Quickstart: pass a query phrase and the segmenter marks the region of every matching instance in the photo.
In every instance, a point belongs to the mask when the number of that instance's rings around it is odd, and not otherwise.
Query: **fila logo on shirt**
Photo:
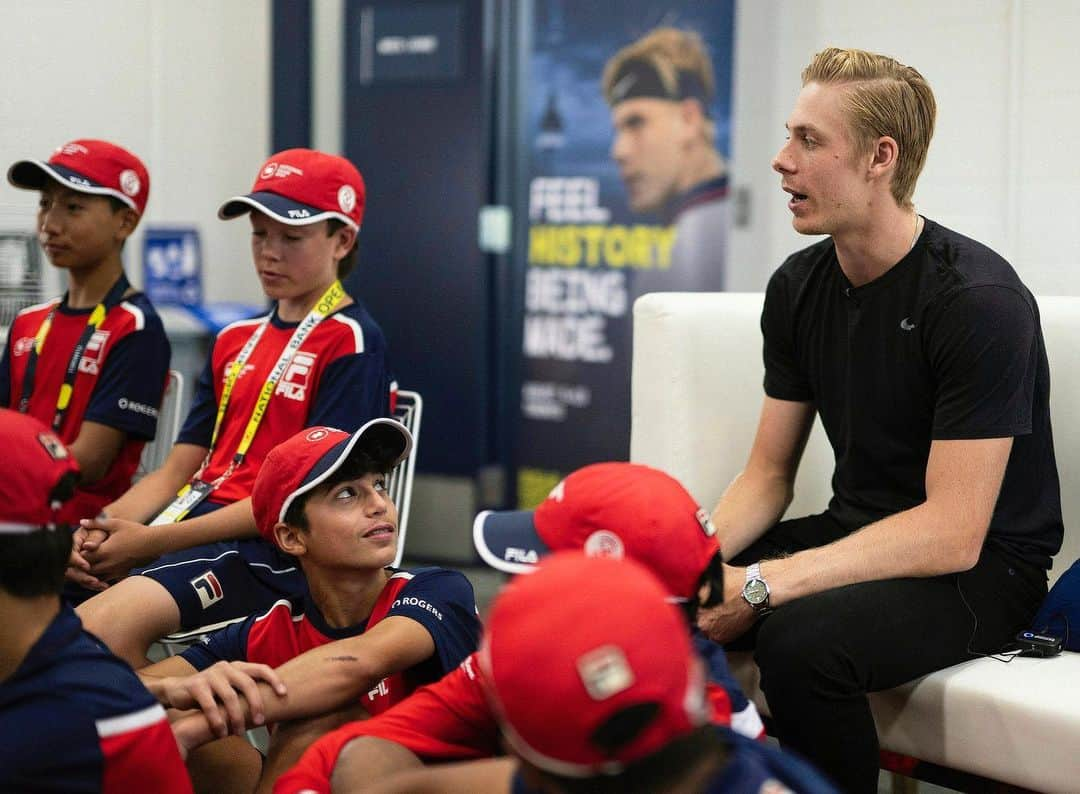
[[[292,400],[301,401],[305,400],[310,375],[314,367],[317,355],[310,353],[297,351],[277,387],[275,393]]]
[[[389,695],[390,692],[386,677],[379,682],[377,686],[369,691],[367,695],[370,701],[374,701],[378,697],[385,697]]]
[[[79,362],[77,371],[87,374],[96,376],[99,372],[99,367],[107,340],[111,332],[99,330],[93,333]]]
[[[216,575],[212,571],[208,571],[203,574],[190,581],[190,583],[198,595],[203,609],[207,609],[215,603],[221,600],[224,596],[223,589]]]

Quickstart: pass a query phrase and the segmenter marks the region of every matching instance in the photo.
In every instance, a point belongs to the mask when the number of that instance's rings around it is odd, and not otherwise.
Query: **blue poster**
[[[534,0],[533,50],[525,83],[528,92],[529,234],[526,248],[521,415],[517,445],[519,505],[534,506],[565,473],[592,462],[629,457],[632,303],[639,295],[656,291],[724,290],[725,253],[729,222],[728,171],[731,124],[731,79],[735,0],[628,0],[614,5],[553,0]]]
[[[193,228],[169,227],[170,228],[151,227],[146,230],[143,241],[144,292],[155,305],[199,306],[203,301],[201,249],[198,232]]]

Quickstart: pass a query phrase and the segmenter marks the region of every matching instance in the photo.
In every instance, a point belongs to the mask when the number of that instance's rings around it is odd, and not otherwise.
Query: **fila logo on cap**
[[[352,212],[356,205],[356,194],[354,188],[349,185],[344,185],[339,189],[337,197],[339,206],[344,213],[348,214]]]
[[[535,550],[528,550],[515,547],[507,547],[504,553],[504,559],[508,561],[529,564],[534,564],[538,563],[539,559]]]
[[[204,610],[221,600],[224,596],[223,589],[216,575],[212,571],[209,571],[190,581],[190,583],[198,595],[202,606]]]

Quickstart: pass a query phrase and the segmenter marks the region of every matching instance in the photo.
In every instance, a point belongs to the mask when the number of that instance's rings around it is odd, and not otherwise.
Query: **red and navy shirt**
[[[142,685],[129,666],[112,655],[96,638],[84,631],[76,613],[64,605],[14,673],[0,685],[0,792],[97,792],[115,794],[137,791],[152,791],[167,794],[189,794],[193,789],[163,709]]]
[[[433,684],[422,687],[397,706],[372,718],[349,723],[323,736],[306,750],[297,763],[278,779],[273,794],[299,794],[303,792],[330,794],[330,778],[339,755],[346,744],[361,736],[377,737],[405,747],[426,762],[473,760],[501,754],[502,748],[498,723],[485,694],[479,665],[474,652],[455,669]],[[715,725],[727,727],[751,739],[764,739],[765,731],[757,710],[748,700],[730,673],[722,648],[695,629],[693,635],[694,647],[705,662],[707,674],[706,694],[712,708],[712,720]]]
[[[188,648],[181,656],[199,671],[219,661],[245,661],[266,664],[275,668],[307,651],[330,642],[357,636],[386,617],[405,616],[418,622],[430,633],[436,650],[430,658],[411,668],[387,676],[361,698],[361,705],[371,714],[382,712],[423,684],[438,680],[477,648],[480,629],[472,586],[460,572],[437,568],[423,568],[412,571],[393,571],[376,601],[369,617],[364,622],[345,628],[331,628],[309,597],[278,601],[266,614],[251,617],[214,634],[205,643]]]
[[[76,441],[84,421],[96,422],[124,432],[128,437],[107,474],[95,484],[80,487],[60,512],[61,521],[73,524],[81,518],[96,516],[104,506],[120,497],[130,486],[141,455],[144,442],[154,437],[170,359],[170,346],[160,319],[146,296],[137,292],[110,310],[99,329],[92,336],[78,364],[71,403],[58,434],[66,444]],[[57,310],[37,363],[29,413],[51,427],[54,418],[58,394],[72,353],[87,324],[91,309],[70,309],[59,299],[22,310],[12,323],[0,370],[0,404],[17,410],[26,370],[37,332],[54,306]]]
[[[309,425],[324,425],[352,432],[371,419],[389,414],[391,382],[382,331],[358,301],[326,317],[311,331],[280,379],[243,464],[210,497],[217,504],[229,504],[249,496],[256,476],[266,455],[272,448]],[[236,380],[212,457],[201,478],[210,482],[225,471],[235,454],[263,385],[299,323],[282,322],[274,311],[267,329]],[[218,334],[206,366],[197,384],[191,409],[177,440],[209,448],[218,405],[229,368],[264,317],[231,323]]]

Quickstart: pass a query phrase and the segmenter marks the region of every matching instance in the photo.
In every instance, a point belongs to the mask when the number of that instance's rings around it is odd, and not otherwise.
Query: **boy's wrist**
[[[166,554],[172,553],[181,549],[176,543],[178,533],[170,531],[172,524],[164,525],[150,525],[144,527],[148,551],[152,554],[152,558],[156,559]]]

